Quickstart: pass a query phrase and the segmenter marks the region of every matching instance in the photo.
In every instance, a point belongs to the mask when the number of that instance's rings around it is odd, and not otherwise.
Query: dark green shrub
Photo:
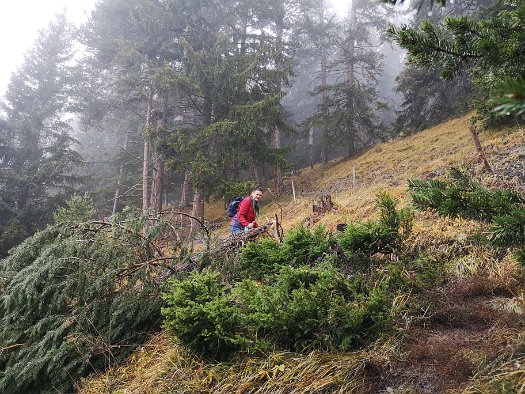
[[[391,196],[384,192],[377,195],[377,204],[380,209],[380,216],[379,223],[385,227],[390,229],[397,234],[398,243],[408,238],[412,231],[413,221],[413,213],[410,209],[406,208],[398,210],[397,207],[397,203]]]
[[[268,285],[260,284],[249,279],[238,284],[233,291],[236,296],[236,301],[243,311],[243,324],[250,337],[283,348],[296,351],[301,351],[312,348],[347,350],[360,344],[364,338],[375,335],[384,326],[389,307],[385,293],[378,289],[374,289],[368,294],[359,292],[360,284],[358,280],[350,281],[332,267],[327,266],[310,268],[305,266],[297,268],[285,267],[269,281]]]
[[[135,270],[124,276],[127,268],[145,263],[144,258],[155,255],[147,234],[143,234],[143,221],[127,216],[120,216],[118,225],[104,225],[78,221],[93,209],[87,200],[70,201],[71,212],[62,209],[57,217],[58,224],[47,228],[24,241],[0,265],[1,290],[0,299],[0,335],[2,346],[11,349],[0,354],[0,393],[41,393],[72,392],[74,384],[82,377],[122,360],[134,350],[147,336],[148,331],[160,328],[160,291],[153,279],[163,272],[152,267],[148,273],[144,270]]]
[[[483,187],[474,180],[466,170],[453,168],[449,172],[449,181],[431,180],[408,180],[409,193],[412,199],[414,206],[421,210],[429,209],[436,212],[441,216],[458,217],[486,221],[490,221],[494,217],[508,214],[519,205],[525,201],[523,197],[514,190],[508,189],[489,190]]]
[[[347,257],[352,257],[356,255],[361,255],[370,256],[376,253],[391,253],[398,252],[402,245],[403,240],[407,238],[411,232],[413,221],[413,214],[407,209],[397,210],[395,201],[387,193],[380,193],[377,197],[377,204],[381,211],[380,217],[379,221],[372,221],[349,224],[344,231],[338,234],[337,238],[337,242]]]
[[[489,232],[491,241],[494,245],[507,247],[510,246],[514,246],[523,245],[525,242],[525,208],[518,208],[511,211],[509,214],[497,217],[493,219]]]
[[[278,272],[283,265],[287,265],[296,267],[303,264],[311,264],[315,262],[329,249],[333,242],[326,230],[324,226],[318,226],[310,229],[300,225],[299,227],[287,233],[284,238],[282,243],[267,239],[257,242],[248,243],[243,249],[240,255],[240,273],[242,277],[262,280],[264,277]]]
[[[168,306],[162,310],[165,317],[164,327],[180,340],[182,344],[202,356],[217,359],[227,358],[238,350],[271,350],[276,347],[296,351],[317,348],[332,350],[346,350],[357,347],[375,336],[388,326],[388,315],[391,303],[382,287],[363,291],[361,281],[357,279],[350,280],[331,266],[325,265],[317,267],[283,267],[280,272],[271,276],[265,284],[249,278],[232,286],[222,283],[220,273],[193,273],[186,279],[173,281],[164,297]]]
[[[199,355],[219,360],[227,358],[247,341],[238,334],[238,328],[240,319],[238,310],[235,306],[230,304],[229,286],[220,282],[220,274],[215,272],[199,273],[194,272],[185,280],[174,280],[170,282],[164,297],[168,307],[162,308],[162,313],[165,319],[163,327],[179,339],[181,343]]]
[[[282,252],[282,263],[291,265],[295,267],[300,265],[313,263],[329,249],[333,242],[330,238],[324,226],[316,226],[312,230],[302,225],[287,233],[283,239]]]
[[[282,265],[284,261],[282,245],[275,241],[270,239],[265,239],[259,242],[250,242],[243,248],[240,255],[239,268],[241,277],[251,278],[260,280],[266,276],[275,272]]]
[[[397,243],[397,235],[392,229],[377,222],[367,221],[369,222],[362,222],[349,224],[344,231],[337,235],[337,242],[345,254],[349,257],[359,254],[370,256],[376,253],[390,253],[394,251]]]

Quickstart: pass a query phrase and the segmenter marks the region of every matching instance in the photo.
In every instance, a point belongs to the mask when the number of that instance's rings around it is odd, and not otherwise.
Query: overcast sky
[[[65,10],[71,23],[79,24],[86,19],[97,0],[3,0],[0,6],[0,48],[1,52],[0,73],[0,95],[4,94],[12,72],[23,62],[25,52],[29,50],[38,36],[39,31],[46,28],[55,15]]]
[[[45,29],[56,13],[66,10],[69,20],[78,25],[87,19],[97,0],[2,0],[0,7],[0,48],[1,52],[0,73],[0,97],[5,93],[11,74],[23,61],[25,52],[31,48],[40,30]],[[338,12],[342,14],[346,12],[350,0],[330,0],[335,6]]]

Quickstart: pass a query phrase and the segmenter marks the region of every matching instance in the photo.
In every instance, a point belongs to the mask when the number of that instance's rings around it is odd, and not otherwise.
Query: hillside
[[[302,393],[464,393],[523,392],[525,388],[525,367],[523,317],[525,311],[523,269],[510,253],[502,253],[471,240],[486,230],[484,224],[471,220],[444,218],[428,212],[415,211],[414,229],[404,246],[411,253],[421,252],[432,257],[441,276],[433,283],[417,276],[417,271],[402,273],[408,277],[428,284],[418,293],[400,293],[395,296],[395,306],[407,313],[398,317],[394,333],[380,337],[363,349],[335,354],[316,350],[309,353],[273,352],[264,357],[248,356],[226,363],[207,362],[189,353],[164,333],[158,334],[131,356],[128,361],[84,382],[79,393]],[[376,195],[384,190],[399,200],[401,207],[409,204],[406,181],[413,178],[432,179],[444,178],[450,167],[469,164],[487,187],[510,187],[523,191],[525,176],[525,129],[517,127],[479,135],[495,173],[482,173],[469,132],[469,115],[416,134],[379,145],[349,160],[339,160],[299,171],[293,175],[297,200],[292,199],[291,178],[286,179],[286,193],[277,201],[267,192],[262,212],[270,218],[281,214],[285,232],[305,222],[311,215],[312,201],[323,195],[331,195],[335,208],[316,221],[334,233],[336,225],[377,218]],[[221,204],[207,206],[208,220],[219,222],[224,211]],[[224,235],[228,224],[224,222],[219,233]]]

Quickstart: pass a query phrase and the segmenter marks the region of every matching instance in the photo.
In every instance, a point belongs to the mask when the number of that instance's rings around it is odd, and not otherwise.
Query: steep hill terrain
[[[497,251],[471,240],[486,231],[485,224],[474,221],[439,217],[433,213],[416,211],[413,232],[405,242],[407,251],[422,251],[436,261],[436,271],[443,272],[439,279],[417,294],[400,293],[395,295],[395,304],[407,312],[398,319],[395,332],[358,351],[334,354],[316,350],[309,353],[274,352],[265,357],[245,355],[227,363],[208,362],[189,353],[165,333],[157,334],[125,363],[84,382],[78,392],[87,393],[424,393],[460,393],[523,392],[525,388],[524,318],[525,308],[523,268],[510,253]],[[279,199],[267,192],[263,212],[270,220],[277,214],[286,231],[305,223],[321,224],[334,233],[338,223],[349,223],[377,218],[376,194],[387,191],[404,206],[410,204],[406,184],[407,178],[440,179],[446,175],[450,167],[468,165],[484,186],[491,187],[508,187],[523,191],[525,183],[525,129],[518,127],[479,134],[494,173],[483,172],[469,133],[470,121],[468,115],[417,134],[381,144],[351,159],[335,161],[295,172],[285,180],[285,191]],[[335,207],[331,211],[313,218],[312,202],[324,195],[330,195]],[[222,224],[219,234],[227,232],[221,203],[206,208],[209,221]],[[421,279],[414,273],[406,271],[405,276],[417,281]],[[293,199],[292,180],[296,199]]]

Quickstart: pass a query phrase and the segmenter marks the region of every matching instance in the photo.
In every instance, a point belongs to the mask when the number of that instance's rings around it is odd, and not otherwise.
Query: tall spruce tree
[[[339,35],[334,41],[334,54],[331,61],[328,65],[328,83],[319,85],[314,92],[322,95],[322,102],[319,110],[308,119],[308,123],[312,126],[319,126],[327,129],[323,138],[325,152],[322,156],[326,157],[328,149],[343,145],[346,147],[346,155],[350,156],[358,149],[369,144],[373,140],[382,139],[381,130],[376,114],[377,110],[382,107],[377,90],[377,79],[381,71],[381,56],[379,52],[374,50],[373,46],[378,44],[372,38],[375,29],[380,29],[386,22],[386,14],[381,5],[375,4],[368,4],[354,0],[351,4],[347,17],[340,25]]]
[[[403,99],[394,127],[394,133],[401,133],[405,134],[417,131],[444,121],[450,118],[467,112],[470,108],[470,104],[476,96],[476,89],[466,72],[462,72],[453,80],[440,79],[441,67],[422,67],[409,63],[398,76],[396,80],[397,84],[395,90],[402,95]],[[434,24],[440,24],[445,17],[471,15],[478,11],[482,6],[488,4],[487,0],[466,0],[459,2],[448,4],[444,7],[433,7],[429,2],[421,4],[420,11],[414,17],[410,25],[416,27],[425,20],[429,20]]]
[[[169,109],[167,93],[172,89],[180,50],[175,32],[177,28],[168,12],[168,1],[139,1],[106,0],[99,2],[83,31],[82,39],[90,55],[86,60],[85,75],[95,84],[100,87],[95,94],[85,96],[84,109],[96,108],[108,113],[107,108],[121,115],[126,112],[128,117],[137,119],[137,123],[141,124],[141,133],[143,140],[142,203],[144,214],[149,211],[152,200],[156,211],[161,210],[163,178],[162,159],[156,156],[151,147],[151,131],[158,127],[167,127],[168,116],[165,112]],[[106,92],[101,103],[99,91]],[[160,123],[156,122],[160,119],[164,120]]]
[[[171,167],[191,172],[195,193],[193,207],[193,216],[203,219],[203,200],[206,193],[223,180],[230,178],[244,169],[255,168],[263,162],[275,163],[283,159],[278,150],[269,146],[270,138],[277,127],[281,130],[287,130],[280,101],[282,84],[290,70],[280,64],[282,53],[276,32],[272,26],[273,20],[264,13],[269,11],[256,2],[225,1],[218,6],[213,0],[197,2],[183,0],[171,1],[171,13],[178,21],[174,24],[181,27],[179,39],[184,47],[184,56],[182,60],[182,74],[179,80],[180,90],[196,116],[194,124],[186,127],[178,127],[166,134],[164,141],[159,144]]]
[[[3,105],[6,116],[4,125],[0,130],[3,151],[0,169],[0,201],[9,213],[0,224],[0,256],[5,256],[9,248],[17,244],[50,221],[52,213],[57,207],[61,206],[79,183],[80,179],[72,173],[73,168],[81,162],[80,156],[72,149],[74,141],[69,135],[70,125],[64,120],[69,104],[68,93],[72,83],[70,69],[72,54],[72,30],[64,15],[58,15],[48,28],[42,31],[33,48],[26,54],[24,62],[13,74],[5,96],[6,101]]]

